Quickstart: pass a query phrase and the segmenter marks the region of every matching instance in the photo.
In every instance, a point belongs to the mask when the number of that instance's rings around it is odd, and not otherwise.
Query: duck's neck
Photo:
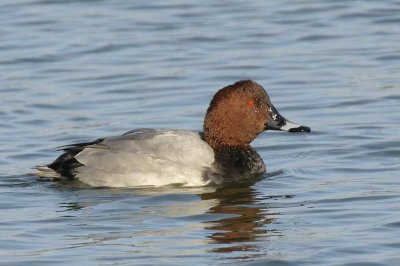
[[[214,137],[209,134],[204,133],[204,139],[214,150],[227,149],[236,149],[245,148],[243,149],[251,148],[249,143],[244,142],[240,141],[239,140],[232,137],[229,137],[229,135],[225,135],[224,137],[217,137],[219,138]]]

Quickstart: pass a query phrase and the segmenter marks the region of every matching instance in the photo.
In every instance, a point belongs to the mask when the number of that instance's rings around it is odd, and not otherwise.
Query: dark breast
[[[220,150],[215,151],[215,156],[216,160],[214,164],[215,173],[209,177],[213,183],[217,184],[224,183],[237,183],[244,182],[249,179],[262,175],[266,170],[265,164],[259,154],[253,149],[251,147],[247,148],[224,148]]]

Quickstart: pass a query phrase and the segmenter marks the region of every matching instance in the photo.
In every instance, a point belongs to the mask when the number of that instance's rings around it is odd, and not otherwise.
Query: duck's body
[[[309,132],[309,128],[297,125],[286,121],[276,110],[270,102],[269,97],[261,86],[252,81],[241,81],[222,89],[215,95],[207,111],[204,126],[204,133],[199,133],[182,130],[140,129],[130,131],[120,136],[100,139],[93,142],[73,144],[63,147],[64,153],[51,164],[37,167],[38,171],[37,175],[43,177],[75,179],[92,186],[121,187],[178,184],[194,186],[240,182],[250,177],[258,176],[264,173],[266,169],[263,160],[255,150],[250,146],[250,142],[261,132],[267,129],[282,129],[288,131],[305,131]]]
[[[145,128],[130,131],[120,136],[99,139],[93,142],[73,144],[63,147],[64,153],[50,165],[39,167],[41,171],[49,176],[62,178],[75,179],[92,186],[120,187],[139,186],[161,186],[171,184],[183,184],[189,186],[200,186],[234,182],[241,177],[248,177],[264,173],[265,166],[261,158],[254,149],[239,149],[219,151],[215,152],[203,138],[203,134],[184,130],[149,129]]]

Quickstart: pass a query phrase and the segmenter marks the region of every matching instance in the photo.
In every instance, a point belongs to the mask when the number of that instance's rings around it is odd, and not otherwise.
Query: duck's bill
[[[299,125],[289,121],[286,119],[281,115],[280,114],[275,107],[271,105],[269,112],[269,116],[268,120],[265,125],[265,130],[278,130],[290,132],[309,132],[311,131],[310,127]]]
[[[285,125],[275,130],[280,130],[290,132],[305,132],[309,133],[311,130],[311,128],[307,126],[304,126],[293,123],[289,121],[286,121]]]

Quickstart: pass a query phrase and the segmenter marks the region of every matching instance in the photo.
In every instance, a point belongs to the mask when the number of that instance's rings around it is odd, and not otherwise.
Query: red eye
[[[254,101],[253,99],[249,99],[248,101],[247,99],[247,105],[250,107],[254,107],[255,102]]]

